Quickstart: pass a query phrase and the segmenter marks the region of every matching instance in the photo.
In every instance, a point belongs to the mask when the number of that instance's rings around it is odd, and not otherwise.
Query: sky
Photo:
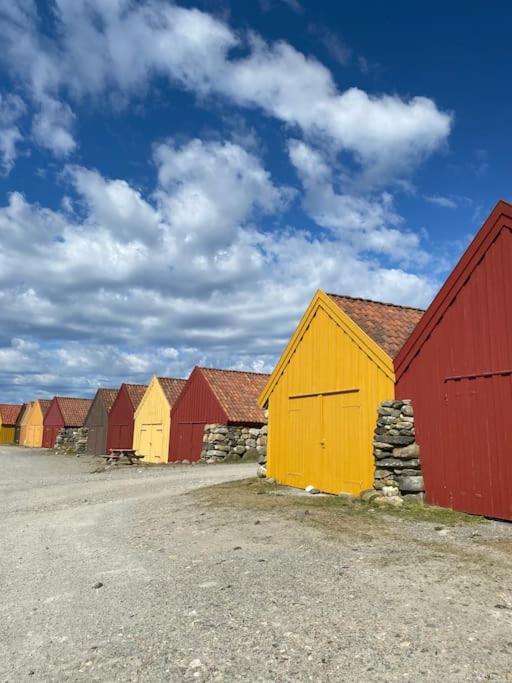
[[[9,402],[59,395],[92,396],[98,387],[148,381],[153,374],[186,377],[195,364],[270,372],[316,289],[418,307],[426,307],[496,202],[509,196],[512,103],[508,91],[512,49],[507,30],[512,10],[504,3],[467,2],[462,14],[455,3],[366,2],[354,3],[296,0],[199,0],[177,4],[164,0],[0,0],[0,401]]]

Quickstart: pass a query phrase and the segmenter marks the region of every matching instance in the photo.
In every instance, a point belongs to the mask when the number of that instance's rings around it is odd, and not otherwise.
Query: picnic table
[[[103,456],[106,460],[107,464],[123,460],[127,460],[131,464],[136,463],[144,457],[144,456],[136,453],[135,449],[129,448],[113,448],[109,450],[109,453]]]

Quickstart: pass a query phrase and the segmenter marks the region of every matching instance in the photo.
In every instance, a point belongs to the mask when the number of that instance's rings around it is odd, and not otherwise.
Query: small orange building
[[[46,399],[38,399],[30,402],[21,422],[20,436],[19,445],[34,448],[40,448],[42,444],[44,418],[49,407],[51,401]]]
[[[15,438],[16,422],[23,407],[23,404],[0,404],[0,444],[15,444]]]

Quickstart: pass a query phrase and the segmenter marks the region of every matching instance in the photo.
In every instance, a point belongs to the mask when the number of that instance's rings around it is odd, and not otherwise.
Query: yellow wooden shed
[[[23,406],[22,404],[0,404],[0,444],[15,444],[15,437],[16,423]]]
[[[186,382],[182,379],[159,377],[154,376],[151,380],[137,409],[134,416],[134,426],[133,447],[137,453],[143,455],[146,462],[165,463],[169,461],[169,453],[171,422],[171,410]]]
[[[50,400],[42,399],[31,401],[22,419],[19,444],[28,447],[38,448],[42,447],[43,425],[44,416],[50,404]]]
[[[421,310],[328,293],[318,290],[283,353],[259,399],[259,404],[269,410],[269,426],[267,450],[267,475],[284,484],[301,488],[311,485],[325,492],[358,494],[363,490],[372,486],[374,471],[372,443],[378,403],[394,398],[394,373],[392,360],[414,328],[422,314]]]

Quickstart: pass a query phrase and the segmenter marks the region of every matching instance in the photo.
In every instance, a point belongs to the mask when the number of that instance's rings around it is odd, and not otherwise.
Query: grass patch
[[[203,503],[224,507],[236,506],[247,509],[260,510],[277,510],[283,513],[305,510],[321,513],[324,521],[328,521],[329,516],[334,520],[338,520],[342,517],[352,518],[359,517],[378,523],[383,517],[390,516],[397,517],[412,522],[425,522],[441,526],[454,526],[466,524],[480,524],[486,522],[484,518],[433,506],[405,502],[402,507],[382,506],[362,503],[359,499],[348,499],[332,495],[307,495],[262,479],[252,478],[224,483],[198,489],[188,494],[200,499]]]

